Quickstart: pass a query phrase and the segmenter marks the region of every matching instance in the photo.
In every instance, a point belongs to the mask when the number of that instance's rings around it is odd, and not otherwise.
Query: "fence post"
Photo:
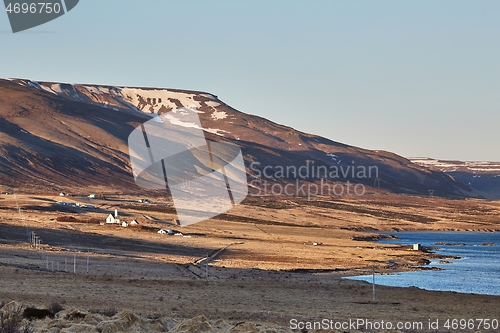
[[[372,300],[375,301],[375,269],[373,266],[372,275]]]

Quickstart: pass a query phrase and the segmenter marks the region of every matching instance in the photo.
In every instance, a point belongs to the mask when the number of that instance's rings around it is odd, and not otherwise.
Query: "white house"
[[[130,225],[138,225],[139,224],[136,220],[132,220],[130,223]]]
[[[111,214],[110,213],[106,219],[106,224],[114,224],[119,223],[119,219],[117,219]]]
[[[106,224],[121,224],[120,221],[118,214],[118,210],[116,209],[115,208],[115,212],[114,216],[111,214],[110,213],[106,219]]]
[[[171,229],[162,229],[158,231],[158,233],[163,234],[174,235],[178,235],[182,236],[182,232],[181,234],[179,231]]]
[[[121,223],[121,226],[126,228],[127,227],[130,225],[128,223],[124,221],[124,222]]]
[[[162,229],[158,231],[158,233],[163,234],[174,235],[177,231],[170,229]]]

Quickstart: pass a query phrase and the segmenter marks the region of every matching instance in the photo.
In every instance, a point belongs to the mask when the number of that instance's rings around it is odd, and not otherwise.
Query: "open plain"
[[[500,202],[479,200],[458,200],[377,193],[371,193],[361,199],[337,198],[247,198],[243,205],[208,221],[186,227],[174,225],[175,212],[170,202],[159,197],[151,197],[149,203],[138,202],[138,198],[127,195],[110,194],[101,200],[78,196],[19,194],[0,195],[0,300],[14,300],[41,307],[56,301],[68,309],[77,308],[95,313],[122,314],[126,311],[148,318],[170,318],[171,328],[185,320],[196,317],[192,332],[199,332],[200,314],[212,322],[224,320],[229,332],[240,322],[253,323],[252,330],[257,332],[264,327],[290,328],[290,320],[311,321],[325,319],[346,320],[360,318],[390,321],[422,321],[427,325],[429,319],[464,318],[499,318],[500,297],[427,291],[416,288],[396,288],[377,286],[374,302],[371,284],[341,278],[374,271],[379,274],[408,270],[425,269],[425,264],[436,255],[426,249],[414,252],[410,246],[384,245],[375,242],[389,232],[415,230],[462,230],[491,232],[500,230]],[[109,214],[114,214],[116,208],[121,222],[138,221],[139,226],[101,225]],[[49,318],[37,323],[41,332],[52,324]],[[39,246],[28,243],[32,232],[41,240]],[[171,230],[178,235],[158,234],[160,229]]]

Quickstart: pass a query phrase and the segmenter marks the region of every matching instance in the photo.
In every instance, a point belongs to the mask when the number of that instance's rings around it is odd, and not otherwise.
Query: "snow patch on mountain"
[[[212,101],[206,101],[205,104],[206,105],[210,107],[215,108],[221,105],[220,103]]]
[[[216,95],[204,93],[190,93],[165,89],[152,89],[91,85],[63,85],[58,83],[40,82],[18,79],[7,79],[10,81],[26,87],[30,87],[56,95],[61,97],[95,105],[116,111],[125,110],[140,112],[153,116],[171,111],[175,114],[179,108],[188,108],[194,110],[198,113],[205,113],[199,110],[203,103],[215,111],[211,114],[213,120],[222,120],[228,117],[227,113],[223,111],[217,111],[215,108],[221,105]],[[202,130],[222,136],[228,132],[220,129],[206,128]],[[175,117],[170,115],[171,121],[176,122]],[[182,124],[181,126],[190,126],[195,124]],[[211,100],[203,102],[203,98]]]
[[[82,86],[89,92],[95,94],[101,95],[105,92],[101,91],[100,87],[88,86]],[[109,91],[108,92],[109,94]]]
[[[495,173],[500,171],[500,162],[488,162],[476,161],[472,162],[454,161],[447,161],[428,158],[410,158],[411,162],[426,167],[444,172],[455,172],[459,171],[477,173]]]
[[[472,171],[485,172],[496,172],[500,171],[500,168],[477,168],[471,167],[468,169]]]
[[[230,133],[229,132],[222,130],[218,129],[206,128],[201,128],[199,125],[192,122],[188,123],[181,120],[176,117],[170,113],[168,113],[163,117],[169,120],[172,125],[181,126],[187,128],[192,128],[204,130],[211,133],[221,136],[225,136],[220,132]],[[154,117],[160,119],[159,122],[162,120],[158,117]]]
[[[200,102],[195,100],[196,94],[192,94],[180,92],[174,92],[167,90],[151,90],[132,88],[122,88],[121,92],[123,100],[131,104],[141,111],[152,113],[158,113],[162,108],[166,108],[168,110],[176,109],[180,107],[201,108]]]
[[[337,155],[333,154],[334,153],[330,153],[326,155],[332,158],[332,160],[337,161]]]
[[[47,92],[57,95],[57,93],[50,88],[43,85],[41,85],[41,89],[42,89]]]
[[[211,115],[212,119],[215,120],[220,120],[224,119],[228,117],[227,113],[223,111],[214,111]]]
[[[331,158],[332,160],[338,164],[340,164],[341,161],[343,161],[339,159],[338,156],[332,153],[328,153],[327,156]]]
[[[55,93],[60,94],[62,93],[61,86],[60,84],[53,84],[52,83],[51,88]]]
[[[210,94],[203,93],[199,95],[202,96],[206,98],[214,100],[218,100],[217,96]]]

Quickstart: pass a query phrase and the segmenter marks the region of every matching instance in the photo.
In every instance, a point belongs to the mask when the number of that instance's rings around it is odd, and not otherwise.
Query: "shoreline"
[[[451,232],[431,231],[400,231],[406,235],[422,235],[431,234],[437,238],[433,238],[431,246],[427,244],[421,246],[423,251],[433,254],[428,265],[433,266],[414,267],[418,269],[401,270],[394,272],[375,272],[375,276],[396,276],[400,273],[431,271],[443,271],[442,279],[447,279],[445,271],[454,271],[457,264],[461,264],[456,260],[471,259],[472,257],[472,262],[468,262],[466,267],[473,269],[478,262],[481,262],[481,258],[474,255],[476,251],[481,251],[481,248],[498,247],[498,241],[500,238],[500,233],[498,239],[489,239],[491,242],[482,239],[472,238],[464,239],[463,236],[477,236],[485,232],[455,231]],[[412,276],[405,274],[405,278],[383,279],[382,283],[375,281],[376,285],[390,286],[395,287],[409,287],[414,286],[426,290],[440,291],[482,295],[499,296],[498,291],[491,290],[482,291],[480,290],[468,292],[460,289],[465,285],[460,282],[454,287],[450,288],[447,283],[444,287],[436,287],[423,285],[420,278],[421,274]],[[371,274],[356,274],[346,278],[358,281],[364,281],[370,283]],[[398,232],[390,233],[391,237],[382,239],[377,242],[384,244],[392,245],[399,244],[394,242],[384,243],[385,240],[399,240]],[[415,242],[429,243],[431,239],[420,238],[416,237]],[[473,249],[469,254],[464,256],[463,250]],[[443,235],[451,236],[453,239],[445,238],[445,240],[440,240]],[[450,264],[449,269],[441,266]],[[489,276],[495,273],[486,271]],[[447,247],[447,251],[442,249],[443,246]],[[453,237],[462,236],[457,240]],[[487,280],[482,283],[487,286]],[[362,277],[365,279],[358,279],[355,277]],[[403,281],[407,282],[402,286]],[[411,286],[406,283],[413,283]],[[437,274],[434,278],[438,279]],[[407,239],[401,241],[409,241]]]

